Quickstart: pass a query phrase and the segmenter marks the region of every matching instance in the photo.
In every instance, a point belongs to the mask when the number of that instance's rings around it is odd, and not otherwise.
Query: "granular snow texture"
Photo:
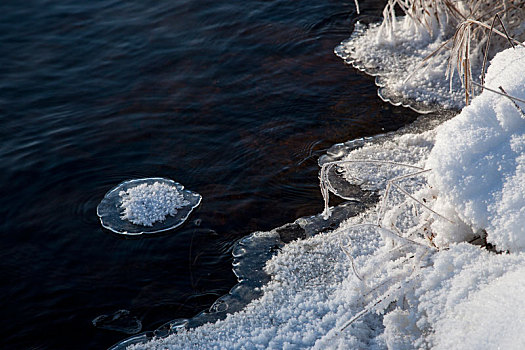
[[[465,99],[460,78],[456,75],[452,81],[452,89],[446,75],[448,60],[448,52],[442,50],[422,66],[424,59],[442,46],[446,40],[446,36],[437,29],[432,37],[416,27],[409,18],[397,19],[398,25],[388,40],[383,27],[377,24],[367,27],[362,24],[357,23],[351,38],[345,41],[335,49],[335,53],[344,60],[358,69],[376,77],[376,84],[380,87],[379,95],[383,100],[388,101],[396,105],[401,104],[423,112],[435,109],[439,106],[450,109],[460,109],[465,105]]]

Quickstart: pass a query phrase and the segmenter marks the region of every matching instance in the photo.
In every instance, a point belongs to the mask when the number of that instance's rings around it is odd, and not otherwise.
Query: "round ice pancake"
[[[103,227],[120,234],[133,235],[139,235],[145,233],[152,233],[165,231],[173,229],[183,224],[195,207],[199,205],[202,197],[198,193],[185,189],[183,185],[172,180],[163,178],[145,178],[125,181],[107,193],[97,208],[97,212]]]

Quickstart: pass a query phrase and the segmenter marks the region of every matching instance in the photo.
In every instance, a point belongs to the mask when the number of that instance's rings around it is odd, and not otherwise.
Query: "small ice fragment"
[[[103,227],[120,234],[135,235],[165,231],[180,226],[188,217],[192,210],[200,204],[201,196],[197,193],[187,190],[180,184],[171,180],[162,178],[146,178],[144,179],[130,180],[122,183],[107,193],[97,208],[97,213],[100,218]]]
[[[93,325],[98,328],[117,331],[122,332],[128,334],[134,334],[139,332],[142,328],[142,324],[140,320],[135,316],[131,315],[130,311],[126,310],[119,310],[114,313],[110,315],[102,315],[95,318],[92,322]]]

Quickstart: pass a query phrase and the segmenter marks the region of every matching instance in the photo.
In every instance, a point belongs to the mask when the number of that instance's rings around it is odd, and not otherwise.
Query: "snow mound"
[[[181,225],[187,218],[194,208],[200,204],[201,196],[194,192],[187,190],[180,184],[168,179],[158,178],[147,178],[127,181],[122,183],[107,193],[97,208],[97,212],[103,226],[114,232],[131,235],[158,232],[169,230]]]
[[[491,275],[490,280],[483,282],[478,290],[474,290],[470,293],[464,293],[465,297],[459,301],[451,300],[457,304],[443,313],[435,323],[435,333],[433,337],[436,349],[452,349],[456,348],[469,349],[497,348],[506,349],[520,349],[525,343],[525,327],[522,322],[525,316],[525,304],[520,294],[525,288],[525,267],[523,263],[523,256],[516,258],[509,257],[500,259],[478,259],[485,263],[492,263],[497,266],[484,266],[484,268],[500,268],[499,272]],[[452,283],[466,285],[457,277]],[[475,269],[478,276],[485,272],[479,267]],[[500,273],[501,277],[494,278]],[[451,299],[449,295],[445,300]]]
[[[484,229],[488,234],[487,240],[503,250],[525,251],[525,117],[515,104],[525,111],[525,103],[513,100],[486,90],[475,98],[459,115],[437,128],[436,142],[426,166],[433,169],[429,180],[441,194],[444,199],[453,206],[462,220],[478,229]],[[525,99],[525,48],[518,47],[498,53],[491,62],[487,73],[486,86],[496,90],[501,86],[509,95]]]
[[[507,255],[498,255],[465,243],[451,246],[450,250],[445,250],[433,255],[431,264],[420,276],[416,288],[406,291],[403,301],[384,316],[384,340],[389,349],[520,349],[524,343],[525,326],[521,321],[525,315],[525,304],[520,296],[525,290],[525,254]]]

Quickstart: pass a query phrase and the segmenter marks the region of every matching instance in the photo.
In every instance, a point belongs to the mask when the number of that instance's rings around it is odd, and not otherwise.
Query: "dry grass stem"
[[[525,120],[525,113],[521,107],[519,106],[513,98],[509,96],[502,86],[499,86],[499,88],[506,97],[510,99],[510,100],[521,115],[523,119],[524,118]]]
[[[353,257],[348,249],[350,245],[349,244],[345,246],[342,241],[342,237],[340,235],[339,240],[339,242],[340,248],[343,252],[349,259],[351,262],[352,269],[356,277],[361,281],[363,281],[363,279],[358,272]]]
[[[397,163],[397,162],[381,160],[361,160],[357,159],[355,160],[335,161],[326,163],[321,166],[320,175],[319,177],[320,181],[320,187],[321,191],[324,201],[324,206],[323,217],[327,218],[330,216],[329,201],[329,193],[331,192],[336,195],[343,199],[350,200],[355,199],[353,198],[346,197],[338,193],[334,188],[329,180],[328,176],[329,172],[333,167],[337,165],[358,164],[366,164],[383,165],[398,166],[415,169],[420,171],[425,169],[420,167],[409,164]]]
[[[398,190],[411,200],[419,204],[425,209],[431,213],[451,223],[455,223],[453,221],[438,213],[421,201],[416,198],[397,183],[404,179],[414,177],[431,171],[431,169],[425,169],[411,164],[407,164],[384,160],[357,160],[349,160],[328,162],[322,165],[320,172],[320,187],[324,202],[324,208],[323,215],[326,219],[330,216],[329,199],[329,193],[331,192],[342,199],[353,200],[354,198],[346,197],[340,194],[332,185],[329,178],[329,172],[335,165],[364,164],[370,164],[378,166],[382,165],[395,166],[418,170],[414,172],[387,180],[386,188],[382,198],[381,204],[378,212],[378,216],[376,226],[381,227],[380,223],[386,211],[388,197],[392,189],[395,188]]]
[[[472,84],[479,87],[487,90],[492,92],[506,97],[512,100],[517,101],[524,103],[525,103],[525,100],[508,94],[504,93],[488,87],[485,85],[483,85],[474,81],[471,81]]]

